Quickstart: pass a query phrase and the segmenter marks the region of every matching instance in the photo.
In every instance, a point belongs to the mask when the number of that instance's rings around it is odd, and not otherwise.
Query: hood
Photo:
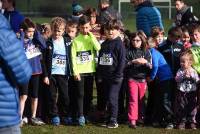
[[[11,29],[10,25],[7,19],[1,14],[0,15],[0,28],[2,28]]]
[[[135,10],[138,11],[140,8],[145,7],[153,7],[153,6],[152,2],[148,1],[144,1],[144,2],[138,5]]]

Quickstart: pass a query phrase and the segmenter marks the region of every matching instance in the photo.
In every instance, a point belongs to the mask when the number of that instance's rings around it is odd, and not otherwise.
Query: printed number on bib
[[[25,53],[27,57],[27,59],[30,59],[38,56],[42,54],[41,53],[39,49],[33,45],[32,44],[29,48],[28,46],[28,50],[27,48]]]
[[[80,52],[77,52],[77,64],[82,64],[87,63],[92,61],[92,58],[91,51],[84,51]]]
[[[100,57],[100,61],[99,64],[102,65],[113,65],[113,58],[111,54],[104,54]]]
[[[65,55],[61,55],[57,54],[53,56],[53,59],[52,63],[54,66],[61,67],[65,67],[66,65],[66,56]]]

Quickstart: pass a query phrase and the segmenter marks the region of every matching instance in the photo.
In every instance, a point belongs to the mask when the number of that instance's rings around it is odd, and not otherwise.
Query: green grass
[[[74,126],[63,126],[63,125],[55,127],[55,126],[48,125],[42,126],[26,126],[22,128],[22,133],[25,134],[199,134],[200,132],[200,130],[167,130],[159,128],[145,127],[139,127],[136,129],[132,129],[130,128],[126,125],[120,125],[120,127],[116,129],[109,129],[94,125],[89,124],[84,127]]]

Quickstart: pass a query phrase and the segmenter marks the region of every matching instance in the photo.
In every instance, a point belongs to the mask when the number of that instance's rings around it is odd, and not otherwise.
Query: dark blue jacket
[[[19,32],[21,23],[24,21],[24,16],[19,13],[19,12],[15,10],[13,11],[6,11],[4,12],[4,16],[7,18],[10,23],[11,27],[14,31],[15,33]]]
[[[18,97],[17,84],[27,84],[31,75],[31,68],[25,55],[22,43],[17,39],[16,35],[11,29],[8,23],[8,22],[4,16],[0,14],[0,128],[3,127],[16,125],[20,123],[19,108]]]
[[[101,48],[99,52],[98,65],[97,70],[97,74],[99,78],[103,78],[112,80],[113,81],[118,81],[122,79],[123,77],[123,73],[125,65],[125,48],[120,37],[115,38],[117,39],[110,40],[106,40],[102,43]],[[113,62],[110,62],[113,64],[108,65],[104,65],[100,64],[100,58],[103,58],[103,56],[106,60],[106,57],[109,61],[111,58]],[[108,56],[105,56],[106,55]]]
[[[150,32],[153,26],[157,26],[163,29],[163,26],[160,12],[157,8],[153,6],[151,2],[147,1],[146,1],[142,3],[137,6],[136,11],[137,12],[136,17],[136,24],[137,30],[143,30],[146,35],[149,36],[150,36]]]
[[[173,79],[173,75],[171,70],[163,55],[158,51],[154,48],[151,48],[150,50],[152,58],[152,70],[150,76],[150,77],[153,81],[156,76],[157,76],[159,80],[159,81],[170,80],[168,79]]]

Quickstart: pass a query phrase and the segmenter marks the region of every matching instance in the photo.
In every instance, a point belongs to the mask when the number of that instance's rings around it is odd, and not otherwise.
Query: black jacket
[[[160,45],[158,48],[158,49],[163,55],[166,61],[169,65],[172,71],[174,76],[175,76],[176,73],[180,67],[180,59],[179,57],[183,49],[183,48],[182,44],[178,43],[174,43],[167,39],[166,41],[165,41],[161,44]]]
[[[97,71],[97,76],[100,78],[111,79],[109,80],[117,81],[123,78],[123,73],[125,65],[125,48],[120,37],[115,38],[117,39],[111,40],[106,40],[102,43],[101,48],[101,49],[99,52],[98,64]]]
[[[146,75],[150,72],[150,66],[149,66],[151,63],[151,55],[149,51],[150,50],[144,50],[136,48],[130,47],[131,48],[127,50],[126,57],[127,73],[129,79],[131,78],[139,81],[142,80],[146,79]],[[142,57],[148,61],[148,64],[142,65],[136,64],[132,64],[134,63],[129,64],[127,63],[135,59],[140,58]]]
[[[178,11],[176,15],[175,22],[176,26],[187,26],[191,24],[199,24],[199,19],[192,13],[190,8],[186,6],[185,6],[181,9],[183,10]]]
[[[53,41],[51,37],[50,39],[48,39],[46,43],[47,47],[44,52],[43,60],[44,58],[43,73],[44,77],[51,77],[52,62],[53,54],[54,47],[53,46]],[[72,70],[71,64],[72,66],[71,61],[71,39],[68,37],[63,37],[64,39],[66,54],[66,61],[67,69],[68,73],[67,71],[67,76],[70,76],[72,74],[71,71],[72,73],[71,68]]]

